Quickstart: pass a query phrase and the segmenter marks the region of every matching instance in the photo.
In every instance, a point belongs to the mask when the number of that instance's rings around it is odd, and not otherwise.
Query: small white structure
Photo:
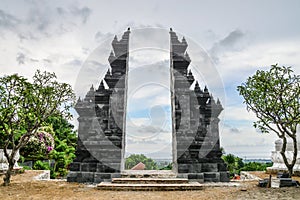
[[[8,169],[8,162],[4,154],[4,150],[2,149],[0,149],[0,172],[3,171],[9,170]],[[14,169],[19,169],[21,168],[18,164],[17,162],[19,159],[20,158],[19,151],[18,151],[15,156],[15,160],[16,160],[14,167]],[[11,149],[8,149],[8,153],[10,154],[11,153]]]
[[[282,140],[280,139],[275,141],[275,151],[272,151],[271,159],[273,163],[273,166],[267,168],[267,172],[275,173],[280,172],[286,172],[288,171],[286,166],[285,165],[281,154],[280,153],[282,146]],[[287,148],[285,154],[289,163],[292,161],[293,155],[293,144],[292,142],[288,142],[287,144]],[[298,151],[296,163],[293,169],[294,173],[296,174],[300,174],[300,144],[298,141]]]

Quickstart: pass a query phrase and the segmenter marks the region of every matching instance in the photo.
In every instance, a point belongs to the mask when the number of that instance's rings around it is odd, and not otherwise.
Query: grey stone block
[[[82,183],[93,183],[94,181],[94,173],[92,172],[80,172],[82,173],[78,173],[77,180],[77,182]]]
[[[86,172],[96,172],[97,168],[97,163],[81,163],[81,171]]]
[[[229,182],[230,180],[229,172],[220,172],[220,182]]]
[[[178,173],[188,173],[189,171],[189,166],[186,164],[178,164]]]
[[[203,172],[202,168],[202,164],[200,163],[196,163],[194,164],[195,163],[189,165],[189,172],[192,173],[199,173]]]
[[[121,178],[121,173],[112,173],[111,176],[111,178]]]
[[[216,163],[203,163],[202,166],[202,172],[218,172],[218,164]]]
[[[204,172],[204,181],[207,182],[220,182],[220,173],[218,172]]]
[[[189,173],[188,175],[188,179],[199,180],[204,180],[204,174],[202,173]]]
[[[77,182],[78,173],[80,172],[76,172],[70,171],[67,176],[67,181],[70,182]]]
[[[70,164],[70,171],[80,171],[81,169],[81,163],[77,162],[74,162]]]
[[[95,183],[99,183],[104,181],[107,180],[111,180],[112,178],[112,174],[110,173],[97,173],[97,171],[94,175],[94,181]]]
[[[188,179],[188,173],[178,173],[177,176],[177,178],[184,178]]]
[[[228,171],[227,166],[225,163],[218,163],[218,171],[223,172],[225,171],[226,173]]]

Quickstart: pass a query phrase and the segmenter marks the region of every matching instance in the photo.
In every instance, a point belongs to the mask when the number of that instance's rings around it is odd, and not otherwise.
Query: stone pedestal
[[[8,169],[8,164],[9,166],[7,159],[4,154],[4,149],[0,149],[0,172],[3,171],[9,170]],[[15,156],[15,162],[16,160],[14,167],[14,169],[19,169],[21,168],[18,164],[17,162],[19,159],[20,158],[19,151],[18,151]],[[9,155],[11,152],[11,151],[9,148],[8,151]]]
[[[273,163],[273,166],[267,168],[267,171],[273,173],[283,172],[287,172],[288,171],[286,166],[285,165],[281,154],[280,153],[282,146],[282,140],[276,140],[275,143],[275,151],[272,151],[271,159]],[[295,165],[293,169],[295,175],[296,174],[300,174],[300,143],[298,143],[298,151],[297,160]],[[292,142],[288,142],[287,145],[286,155],[289,162],[291,162],[293,157],[293,146]]]

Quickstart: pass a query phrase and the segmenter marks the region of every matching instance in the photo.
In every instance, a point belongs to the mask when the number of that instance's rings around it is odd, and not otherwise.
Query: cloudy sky
[[[115,34],[119,36],[131,26],[130,47],[130,62],[127,126],[127,151],[145,153],[155,157],[171,157],[171,143],[169,82],[169,38],[168,31],[171,26],[180,36],[186,36],[189,46],[188,51],[192,59],[191,68],[199,81],[202,88],[206,84],[215,97],[219,97],[225,109],[221,116],[220,130],[221,144],[227,153],[233,153],[244,158],[269,158],[274,147],[275,135],[260,133],[251,126],[256,116],[247,112],[241,98],[235,89],[258,69],[267,69],[272,64],[278,63],[281,65],[292,66],[296,74],[300,72],[300,1],[253,0],[243,1],[236,0],[220,1],[213,0],[201,1],[149,1],[77,1],[9,0],[0,0],[0,75],[17,73],[30,78],[36,69],[56,72],[59,80],[70,83],[74,88],[77,95],[82,97],[93,83],[96,87],[108,68],[107,58],[111,49],[110,43]]]

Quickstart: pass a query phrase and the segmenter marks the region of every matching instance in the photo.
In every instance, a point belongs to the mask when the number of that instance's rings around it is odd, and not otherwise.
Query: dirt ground
[[[300,188],[292,187],[294,188],[280,188],[276,189],[272,188],[261,188],[257,187],[257,181],[253,181],[241,182],[241,186],[237,187],[206,187],[202,190],[198,191],[150,191],[146,192],[134,191],[101,191],[88,185],[75,183],[70,183],[63,181],[41,181],[33,180],[32,178],[41,172],[35,171],[24,171],[26,173],[14,175],[10,186],[6,187],[0,185],[0,199],[6,200],[13,199],[99,199],[108,200],[112,199],[133,200],[137,199],[140,200],[149,200],[147,199],[159,200],[194,199],[192,200],[204,199],[208,200],[213,199],[220,199],[218,200],[228,199],[300,199]],[[262,172],[256,172],[255,175],[265,179],[269,175]],[[0,183],[2,181],[3,176],[0,176]],[[300,177],[293,178],[300,181]]]

